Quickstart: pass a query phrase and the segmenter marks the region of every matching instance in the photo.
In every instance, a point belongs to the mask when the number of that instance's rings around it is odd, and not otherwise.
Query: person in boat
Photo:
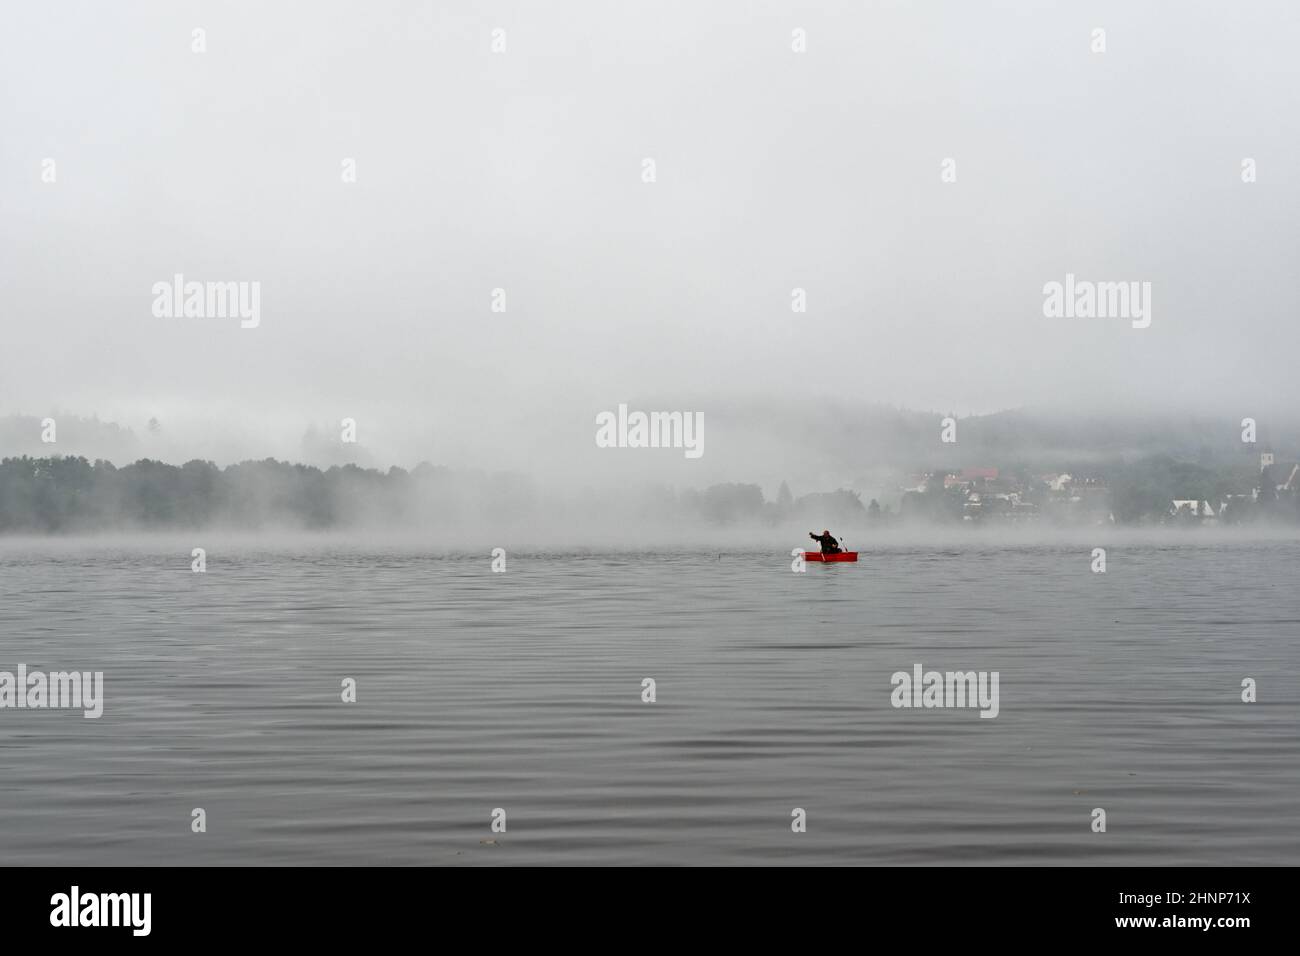
[[[841,549],[837,540],[832,536],[828,530],[824,530],[822,534],[818,535],[813,532],[809,533],[810,538],[819,543],[823,554],[836,554],[841,553]]]

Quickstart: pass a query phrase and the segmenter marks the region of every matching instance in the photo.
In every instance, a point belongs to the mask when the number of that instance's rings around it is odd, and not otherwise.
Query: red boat
[[[818,552],[804,551],[804,557],[806,561],[821,562],[857,562],[858,558],[858,552],[854,551],[846,551],[838,553],[828,554]]]

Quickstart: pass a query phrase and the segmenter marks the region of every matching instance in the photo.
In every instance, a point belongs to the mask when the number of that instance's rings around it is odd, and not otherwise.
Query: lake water
[[[7,864],[1174,864],[1294,864],[1300,856],[1300,543],[1201,543],[1192,534],[1184,542],[1111,546],[1106,574],[1091,573],[1090,547],[1033,545],[885,546],[863,552],[861,563],[791,569],[789,553],[510,553],[506,573],[492,573],[487,553],[456,557],[329,541],[316,546],[209,548],[207,573],[191,573],[188,546],[0,542],[0,669],[104,671],[104,716],[89,721],[78,711],[0,709],[0,862]],[[999,672],[999,716],[985,720],[975,709],[898,709],[891,705],[892,673],[924,669]],[[1243,678],[1258,681],[1258,703],[1241,702]],[[191,810],[206,810],[207,833],[191,833]],[[807,832],[791,832],[792,809],[806,810]],[[343,678],[357,681],[357,702],[341,701]],[[491,832],[493,809],[506,810],[506,833]],[[642,702],[643,678],[656,681],[656,702]],[[1106,810],[1106,833],[1090,829],[1096,807]]]

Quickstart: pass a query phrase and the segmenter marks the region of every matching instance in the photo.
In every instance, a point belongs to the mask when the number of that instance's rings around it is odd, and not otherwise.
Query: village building
[[[1172,499],[1168,513],[1170,517],[1194,518],[1204,520],[1217,518],[1216,513],[1209,501],[1192,499]]]

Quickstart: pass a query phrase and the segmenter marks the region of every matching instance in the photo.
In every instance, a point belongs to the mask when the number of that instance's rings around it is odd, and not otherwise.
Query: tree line
[[[457,471],[423,462],[412,470],[363,468],[352,464],[325,468],[268,459],[221,466],[197,459],[178,466],[146,458],[120,468],[110,462],[79,457],[20,457],[0,459],[0,533],[82,532],[123,528],[151,529],[217,527],[248,529],[281,526],[309,530],[483,520],[506,521],[560,513],[581,520],[613,517],[730,526],[803,522],[809,527],[853,528],[911,520],[941,522],[962,520],[961,499],[938,483],[925,493],[904,496],[900,513],[847,489],[794,496],[783,482],[775,500],[767,500],[757,483],[722,483],[699,490],[653,486],[609,492],[575,491],[564,501],[542,495],[530,480],[517,474]],[[1117,524],[1139,524],[1167,520],[1171,499],[1206,499],[1217,509],[1226,497],[1232,501],[1219,518],[1226,522],[1300,522],[1300,494],[1275,491],[1280,479],[1271,472],[1220,474],[1209,468],[1158,456],[1110,468],[1102,514],[1112,513]]]

